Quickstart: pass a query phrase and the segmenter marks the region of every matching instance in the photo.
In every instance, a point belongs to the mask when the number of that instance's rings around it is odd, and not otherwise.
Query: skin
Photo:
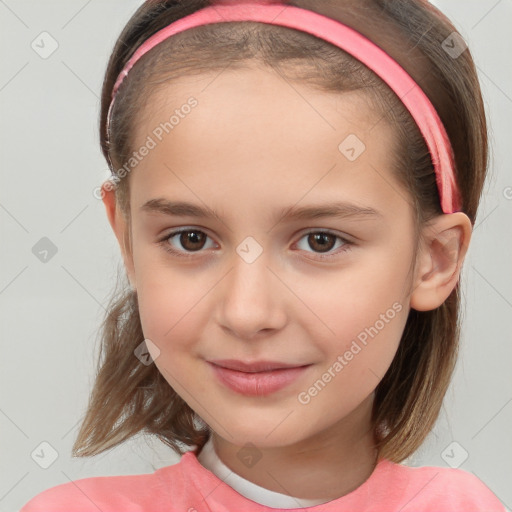
[[[151,100],[138,129],[135,146],[140,147],[155,128],[194,95],[199,105],[141,161],[126,179],[130,179],[131,227],[129,242],[125,244],[126,223],[111,191],[104,185],[103,200],[110,223],[119,242],[130,282],[137,291],[143,333],[160,351],[154,362],[167,381],[211,428],[215,450],[223,462],[242,477],[268,489],[300,498],[334,499],[353,491],[369,477],[377,462],[369,423],[375,389],[393,360],[411,307],[422,312],[440,307],[456,284],[471,235],[471,222],[463,212],[438,217],[425,228],[413,274],[413,211],[406,193],[391,174],[394,133],[358,92],[330,94],[288,81],[272,71],[254,66],[248,69],[184,78],[164,86]],[[206,360],[219,359],[268,360],[311,365],[300,378],[277,392],[263,397],[248,397],[232,391],[217,380]],[[336,199],[376,208],[382,216],[373,218],[272,219],[273,212],[287,207],[323,203]],[[308,390],[366,328],[371,326],[396,303],[402,308],[307,405],[298,401],[298,394]],[[140,206],[153,197],[185,201],[216,210],[218,218],[173,217],[141,212]],[[166,243],[191,258],[170,255],[158,242],[176,228],[188,228],[209,235],[202,245],[181,244],[179,234]],[[321,261],[322,249],[305,231],[327,229],[356,244],[343,253],[343,240],[328,239],[325,250],[334,257]],[[363,141],[367,149],[352,163],[339,151],[338,146],[352,132]],[[235,249],[250,235],[264,250],[254,262],[248,264]],[[249,468],[236,454],[243,446],[262,458]]]

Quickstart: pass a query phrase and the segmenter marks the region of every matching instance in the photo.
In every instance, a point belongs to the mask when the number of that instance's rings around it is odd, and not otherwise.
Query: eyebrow
[[[346,202],[331,202],[316,205],[312,205],[300,207],[293,206],[276,211],[275,218],[281,220],[299,220],[331,217],[340,218],[375,219],[383,218],[382,213],[373,208]],[[216,211],[186,202],[178,201],[171,201],[164,198],[157,198],[146,201],[140,208],[140,211],[152,214],[160,214],[170,216],[176,216],[202,218],[221,218]]]

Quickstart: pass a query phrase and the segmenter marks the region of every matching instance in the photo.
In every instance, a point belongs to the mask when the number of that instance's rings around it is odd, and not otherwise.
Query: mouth
[[[217,360],[207,361],[210,363],[224,368],[246,373],[266,372],[271,371],[285,369],[297,368],[309,365],[309,363],[296,363],[298,364],[264,360],[262,361],[243,362],[245,361],[230,359],[225,359],[223,360]]]
[[[250,364],[239,361],[230,360],[229,362],[223,361],[221,366],[219,361],[216,362],[208,361],[209,366],[212,368],[214,376],[224,386],[237,393],[248,396],[265,396],[284,388],[289,385],[302,375],[313,364],[299,365],[293,365],[282,363],[264,361]]]

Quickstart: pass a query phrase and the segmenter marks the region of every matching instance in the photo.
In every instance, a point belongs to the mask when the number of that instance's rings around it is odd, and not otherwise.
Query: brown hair
[[[106,118],[114,82],[127,61],[143,41],[172,22],[210,4],[208,0],[147,1],[136,11],[119,37],[109,61],[103,86],[100,119],[101,148],[106,158],[110,156],[114,174],[132,154],[136,128],[150,94],[176,77],[244,66],[256,60],[292,79],[326,91],[361,90],[385,122],[390,122],[396,131],[396,177],[404,186],[414,207],[417,249],[422,225],[442,213],[430,154],[416,124],[397,96],[371,71],[344,51],[311,35],[286,28],[250,22],[215,24],[196,28],[174,36],[157,46],[137,63],[121,86],[112,114],[111,141],[106,139]],[[312,10],[348,24],[375,42],[400,63],[423,89],[436,108],[445,126],[454,150],[457,180],[462,198],[462,210],[474,224],[488,163],[487,126],[476,69],[468,49],[455,59],[444,50],[442,44],[456,29],[444,15],[424,0],[355,0],[342,2],[331,0],[291,0],[283,3]],[[191,445],[202,447],[210,435],[210,430],[164,379],[154,364],[145,366],[133,353],[144,340],[139,314],[136,291],[130,289],[125,275],[112,295],[102,327],[98,371],[85,416],[73,448],[73,456],[91,456],[102,452],[141,432],[154,435],[181,455]],[[445,302],[435,310],[420,312],[411,308],[398,350],[390,367],[376,389],[372,418],[372,424],[379,457],[399,462],[411,455],[421,444],[435,423],[456,362],[460,330],[459,319],[460,298],[458,283]],[[116,185],[116,199],[128,223],[126,238],[130,240],[129,176]]]

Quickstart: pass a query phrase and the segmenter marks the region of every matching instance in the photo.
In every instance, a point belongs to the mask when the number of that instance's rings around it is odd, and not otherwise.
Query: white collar
[[[323,499],[302,499],[275,492],[262,487],[241,477],[226,466],[220,459],[216,453],[213,444],[211,435],[210,438],[201,450],[197,458],[201,465],[213,473],[240,494],[253,501],[270,507],[279,508],[304,508],[321,504],[327,501]]]

